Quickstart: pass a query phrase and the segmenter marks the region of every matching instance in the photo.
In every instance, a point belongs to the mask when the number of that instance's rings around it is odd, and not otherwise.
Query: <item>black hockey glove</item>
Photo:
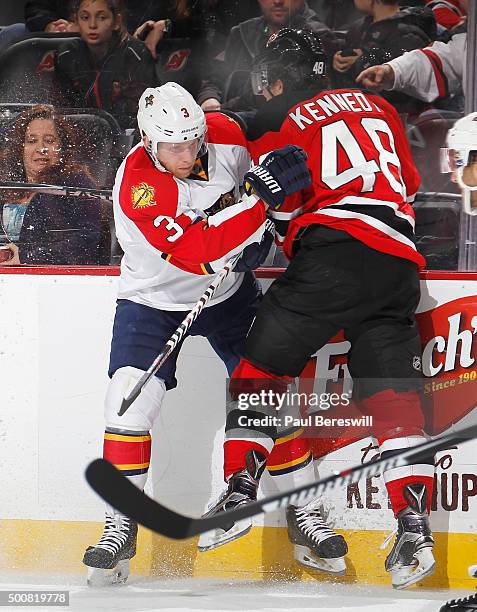
[[[242,255],[238,260],[233,270],[236,272],[247,272],[255,269],[263,264],[273,244],[275,235],[275,229],[273,221],[267,218],[265,225],[265,230],[260,243],[253,243],[249,245],[243,250]]]
[[[294,145],[288,145],[282,148],[272,151],[261,160],[260,164],[250,169],[244,176],[246,193],[254,192],[273,210],[279,208],[287,196],[307,187],[311,184],[311,177],[306,163],[307,155],[303,149]]]

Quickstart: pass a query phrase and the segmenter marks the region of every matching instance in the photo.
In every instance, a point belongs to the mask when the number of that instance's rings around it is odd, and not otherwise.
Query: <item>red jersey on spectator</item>
[[[426,0],[426,5],[433,10],[436,21],[439,25],[446,29],[451,29],[460,24],[465,14],[460,5],[459,0]]]

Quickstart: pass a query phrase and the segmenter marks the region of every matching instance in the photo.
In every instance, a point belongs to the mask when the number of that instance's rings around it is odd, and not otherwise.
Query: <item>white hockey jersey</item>
[[[207,114],[209,147],[207,154],[194,169],[193,177],[183,180],[175,178],[171,173],[157,170],[141,144],[132,149],[118,170],[113,191],[114,211],[117,236],[124,253],[122,261],[118,296],[151,307],[167,310],[190,310],[195,304],[212,280],[210,276],[222,268],[230,257],[243,250],[246,245],[260,240],[264,232],[265,206],[256,196],[240,196],[239,189],[251,160],[244,135],[236,122],[221,113]],[[244,274],[230,273],[208,305],[213,305],[226,299],[239,288]]]
[[[430,102],[447,95],[457,93],[462,87],[465,91],[466,71],[467,33],[459,29],[447,43],[437,41],[428,47],[407,52],[401,56],[388,62],[393,69],[395,76],[393,90],[398,90],[425,101]]]

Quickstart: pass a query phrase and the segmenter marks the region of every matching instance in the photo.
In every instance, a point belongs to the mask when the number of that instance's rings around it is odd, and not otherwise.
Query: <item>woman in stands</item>
[[[6,261],[1,261],[0,265],[37,264],[61,265],[66,264],[95,264],[101,261],[100,244],[101,222],[100,204],[95,200],[26,192],[0,191],[0,238],[6,245],[7,249],[3,249],[3,258],[10,256]],[[38,105],[25,110],[17,116],[7,134],[0,155],[0,181],[55,184],[89,188],[96,187],[86,168],[75,162],[75,132],[63,117],[57,115],[53,107],[45,105]]]
[[[118,121],[123,128],[135,127],[135,122],[138,100],[144,89],[158,84],[153,59],[144,43],[128,34],[123,24],[123,10],[121,0],[74,0],[73,4],[74,18],[80,34],[80,38],[75,38],[64,43],[58,50],[55,62],[55,71],[70,105],[83,108],[101,108],[111,113]]]

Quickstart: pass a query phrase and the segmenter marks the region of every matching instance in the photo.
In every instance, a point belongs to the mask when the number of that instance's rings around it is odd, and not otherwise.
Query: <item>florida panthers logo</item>
[[[131,195],[133,207],[135,209],[141,209],[156,205],[154,198],[155,194],[154,187],[142,181],[138,186],[133,186],[131,189]]]

